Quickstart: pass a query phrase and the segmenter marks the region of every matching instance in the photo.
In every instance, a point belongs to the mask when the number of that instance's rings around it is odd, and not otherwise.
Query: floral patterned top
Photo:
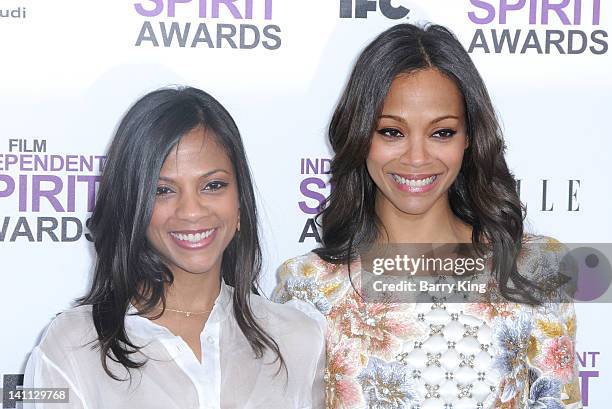
[[[576,319],[572,303],[546,303],[536,306],[507,302],[494,296],[495,291],[487,291],[487,299],[472,303],[384,303],[364,302],[356,291],[361,269],[359,261],[352,263],[350,281],[347,266],[327,263],[312,252],[285,262],[279,269],[280,282],[273,294],[273,301],[282,302],[298,299],[310,302],[327,322],[326,408],[429,409],[483,409],[487,408],[516,409],[539,409],[582,408],[575,351]],[[553,239],[538,236],[537,241],[542,243],[540,254],[521,254],[518,266],[524,276],[523,270],[538,274],[543,268],[558,264],[561,245]],[[490,275],[486,275],[488,289],[497,289],[498,285]]]

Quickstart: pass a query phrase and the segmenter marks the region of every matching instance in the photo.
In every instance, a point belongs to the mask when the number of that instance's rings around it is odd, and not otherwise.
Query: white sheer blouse
[[[202,352],[201,363],[181,337],[173,335],[168,329],[140,316],[126,315],[125,324],[129,340],[145,347],[131,357],[136,360],[149,359],[141,369],[131,370],[132,381],[115,381],[106,374],[102,368],[99,351],[91,341],[97,339],[90,306],[76,307],[59,314],[48,327],[40,343],[32,352],[25,371],[24,388],[69,388],[70,403],[36,403],[24,404],[24,408],[49,409],[138,408],[157,409],[259,408],[300,409],[324,407],[324,391],[323,374],[325,363],[324,323],[308,316],[317,312],[306,303],[296,303],[292,306],[276,304],[256,295],[251,296],[252,310],[265,330],[278,344],[288,369],[288,375],[274,362],[275,356],[271,351],[266,351],[262,359],[255,359],[253,351],[234,319],[232,309],[232,288],[222,283],[221,292],[200,337]],[[125,378],[127,373],[124,367],[107,359],[109,367],[119,377]]]

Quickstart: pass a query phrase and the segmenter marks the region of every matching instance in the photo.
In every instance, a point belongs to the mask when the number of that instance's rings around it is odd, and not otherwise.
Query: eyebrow
[[[383,114],[379,117],[380,119],[385,118],[392,119],[402,123],[407,124],[406,120],[403,117],[395,115],[389,114]],[[434,123],[439,122],[446,119],[454,119],[458,120],[461,119],[457,116],[453,115],[443,115],[443,116],[436,118],[429,123]]]
[[[198,177],[201,178],[199,179],[208,177],[216,173],[217,173],[221,172],[231,176],[231,173],[224,169],[220,169],[215,169],[205,173],[204,173]],[[158,179],[163,181],[172,182],[174,179],[170,177],[166,177],[160,175]]]

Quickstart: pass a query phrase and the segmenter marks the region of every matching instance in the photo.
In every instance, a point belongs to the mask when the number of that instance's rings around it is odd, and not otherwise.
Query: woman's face
[[[447,191],[457,176],[461,166],[467,142],[463,96],[454,82],[436,70],[428,69],[398,76],[392,83],[388,93],[371,142],[371,146],[367,159],[367,169],[377,187],[377,211],[398,211],[413,215],[423,215],[432,209],[448,207]]]
[[[150,243],[161,256],[174,274],[185,272],[196,274],[212,271],[219,273],[223,252],[235,234],[239,221],[239,206],[237,185],[232,164],[222,147],[217,143],[214,135],[199,128],[195,128],[184,136],[164,161],[157,184],[157,191],[153,212],[147,232],[147,237]]]

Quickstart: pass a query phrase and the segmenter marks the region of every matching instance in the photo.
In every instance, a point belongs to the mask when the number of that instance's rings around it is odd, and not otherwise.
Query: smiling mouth
[[[216,228],[211,229],[203,230],[192,232],[186,233],[188,232],[170,232],[170,235],[175,239],[180,242],[188,243],[193,244],[197,244],[208,238],[215,232]]]
[[[432,175],[428,177],[416,178],[405,178],[397,174],[391,174],[392,178],[399,184],[407,187],[413,189],[420,189],[425,188],[433,184],[437,178],[438,175]]]

